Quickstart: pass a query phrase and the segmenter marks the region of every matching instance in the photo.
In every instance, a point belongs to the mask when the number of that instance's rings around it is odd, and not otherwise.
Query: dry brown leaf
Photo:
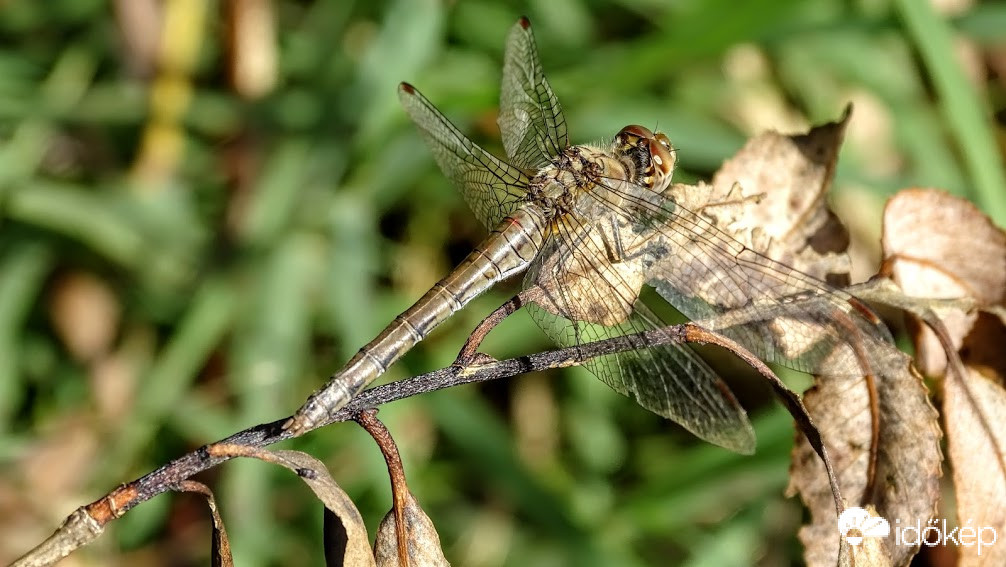
[[[872,445],[873,415],[867,381],[861,376],[830,376],[818,379],[814,387],[805,393],[804,400],[820,431],[839,476],[839,485],[848,504],[863,507],[871,503],[880,515],[894,524],[895,519],[913,524],[918,520],[924,525],[936,511],[942,457],[939,445],[940,435],[936,413],[929,401],[926,388],[904,354],[891,346],[873,353],[870,362],[878,372],[877,391],[879,430],[875,486],[869,488],[870,449]],[[801,438],[794,449],[788,491],[791,495],[798,491],[812,514],[813,523],[801,529],[800,538],[805,546],[805,559],[808,565],[835,565],[840,541],[833,501],[823,466],[805,439]],[[884,551],[893,565],[906,565],[917,550],[906,546],[895,546],[891,537],[883,540]]]
[[[449,565],[441,550],[439,536],[434,525],[409,490],[398,448],[390,432],[377,417],[377,411],[373,409],[361,412],[355,419],[372,437],[380,449],[388,467],[394,503],[392,508],[382,521],[374,545],[374,554],[378,565],[390,567],[417,567]],[[403,526],[398,525],[400,519]]]
[[[754,138],[715,175],[713,186],[676,185],[669,190],[669,196],[680,206],[704,216],[719,229],[729,234],[735,242],[721,242],[735,257],[753,257],[742,246],[819,279],[842,285],[848,282],[849,258],[843,251],[849,241],[845,230],[826,206],[826,191],[830,183],[848,114],[840,121],[815,127],[808,134],[786,135],[770,132]],[[768,329],[771,347],[757,352],[776,351],[782,359],[816,361],[810,365],[818,367],[827,343],[844,352],[844,357],[835,356],[832,361],[835,372],[856,372],[858,367],[852,347],[844,338],[848,332],[835,326],[822,326],[803,316],[775,317]],[[724,329],[744,323],[745,318],[758,316],[763,298],[755,285],[749,294],[744,286],[731,292],[728,307],[755,306],[750,309],[736,309],[715,318],[696,320],[698,324],[712,330]],[[677,273],[687,274],[687,283],[698,299],[714,304],[723,304],[722,294],[706,294],[705,289],[720,290],[722,274],[701,258],[685,267],[676,266]],[[823,318],[831,316],[833,305],[810,298],[803,307],[791,312],[816,313]],[[675,286],[657,283],[657,291],[674,304]],[[849,322],[857,325],[868,320],[854,314]],[[738,271],[746,268],[742,259],[736,264]],[[679,246],[695,245],[695,242],[677,242]],[[751,271],[750,278],[764,277]]]
[[[980,538],[970,537],[971,545],[958,545],[961,567],[1006,564],[1006,544],[989,545],[990,533],[1000,536],[1006,533],[1006,482],[1004,478],[1003,457],[1006,453],[1006,394],[1000,382],[986,378],[969,366],[963,385],[958,379],[947,379],[944,386],[943,410],[948,440],[948,450],[953,466],[954,487],[957,498],[958,523],[961,528],[970,527],[979,532]]]
[[[1006,235],[983,213],[967,200],[937,190],[925,189],[912,189],[899,192],[885,206],[883,243],[885,258],[894,264],[894,275],[903,274],[904,285],[932,297],[949,285],[955,286],[945,291],[952,297],[962,294],[977,298],[984,304],[1002,304],[1006,293]]]
[[[951,310],[938,313],[956,352],[963,366],[962,374],[947,371],[947,355],[928,327],[916,334],[917,359],[928,374],[943,375],[943,413],[953,474],[959,527],[973,529],[970,546],[956,539],[961,566],[998,565],[1006,564],[1006,545],[989,546],[982,535],[1006,533],[1006,390],[1002,387],[1006,371],[1006,331],[1002,319],[988,312]],[[966,297],[989,309],[1001,308],[1006,297],[1006,235],[969,202],[939,191],[918,189],[901,192],[888,203],[884,217],[884,257],[892,276],[906,295],[922,297]]]
[[[286,467],[299,476],[312,490],[321,501],[330,514],[326,516],[326,561],[332,565],[363,566],[375,566],[375,560],[370,548],[368,534],[362,517],[350,498],[338,485],[322,462],[314,457],[300,451],[282,450],[273,451],[238,445],[218,445],[207,447],[212,454],[234,456],[251,457]],[[334,526],[331,520],[338,520],[340,526]],[[337,552],[340,557],[333,557],[327,554]],[[338,539],[332,540],[333,535]]]
[[[844,252],[848,244],[848,233],[826,205],[826,197],[850,112],[848,109],[839,121],[816,126],[806,134],[786,135],[775,132],[766,132],[752,139],[714,175],[711,186],[700,185],[698,189],[675,185],[673,196],[687,208],[701,211],[715,220],[716,224],[742,243],[775,260],[833,284],[846,285],[850,262]]]
[[[847,233],[826,205],[826,191],[830,184],[849,112],[839,121],[814,127],[806,134],[790,135],[768,132],[753,138],[717,172],[712,185],[674,185],[667,194],[677,205],[701,215],[734,239],[729,252],[738,256],[746,254],[740,245],[821,280],[840,285],[848,284],[850,261],[844,250],[848,243]],[[772,347],[789,360],[818,356],[811,353],[819,344],[830,343],[847,354],[843,363],[835,356],[836,368],[854,368],[856,358],[842,339],[843,332],[810,323],[803,317],[776,317],[771,325]],[[722,275],[704,262],[695,262],[683,268],[676,266],[678,273],[688,273],[688,284],[700,299],[715,304],[722,302],[722,296],[703,296],[703,289],[718,289]],[[751,310],[737,309],[713,320],[695,321],[702,326],[714,330],[727,328],[758,312],[757,308]],[[759,303],[763,298],[745,292],[743,287],[730,293],[735,307]],[[675,295],[674,286],[658,286],[658,293],[669,299]],[[804,309],[810,311],[832,308],[810,300]],[[680,246],[695,245],[688,241],[675,243]]]
[[[381,522],[374,545],[374,553],[379,567],[398,567],[405,565],[412,567],[443,566],[450,565],[442,551],[440,539],[432,520],[427,516],[410,492],[406,496],[406,504],[403,511],[407,534],[408,563],[402,563],[399,557],[396,527],[396,515],[394,510],[389,511]]]
[[[222,518],[220,514],[212,491],[205,485],[195,481],[187,480],[180,483],[177,487],[179,491],[197,493],[205,498],[211,515],[213,527],[211,543],[212,547],[211,551],[212,565],[216,567],[233,567],[234,564],[229,541]]]
[[[882,243],[885,261],[893,279],[907,296],[934,298],[972,297],[982,305],[1002,305],[1006,294],[1006,236],[980,211],[966,200],[936,190],[914,189],[899,192],[885,207]],[[935,336],[926,328],[916,337],[917,363],[924,374],[936,376],[944,374],[947,358]],[[976,315],[958,312],[939,314],[958,350],[975,321]]]
[[[850,545],[846,540],[842,540],[839,552],[838,567],[888,567],[892,565],[891,561],[887,554],[883,544],[883,539],[866,537],[860,545]]]
[[[755,137],[717,173],[712,187],[674,188],[685,207],[696,207],[743,244],[775,260],[832,283],[841,285],[848,282],[847,234],[825,203],[848,114],[839,121],[813,128],[808,134],[791,136],[769,133]],[[872,412],[867,379],[863,375],[820,379],[804,400],[821,433],[840,476],[839,484],[849,504],[874,504],[885,517],[927,521],[935,509],[941,458],[938,423],[921,378],[909,369],[908,358],[887,343],[871,343],[871,364],[879,375],[876,381],[879,412]],[[814,523],[801,530],[808,565],[835,565],[840,541],[833,499],[823,464],[803,437],[794,451],[790,492],[799,491],[812,514]],[[909,548],[895,549],[884,541],[885,556],[895,564],[906,563],[915,552]],[[871,487],[869,477],[874,420],[879,420],[875,484]],[[856,564],[877,564],[874,558],[860,549]]]
[[[370,549],[369,539],[363,519],[350,498],[337,484],[321,461],[308,454],[297,451],[282,450],[271,452],[283,461],[276,461],[294,471],[312,489],[328,510],[332,512],[341,522],[345,535],[345,542],[341,546],[344,550],[342,564],[352,566],[376,565]]]

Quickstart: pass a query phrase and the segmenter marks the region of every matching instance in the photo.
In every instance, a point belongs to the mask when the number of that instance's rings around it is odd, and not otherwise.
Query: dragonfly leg
[[[620,225],[615,215],[610,215],[607,220],[609,229],[599,231],[609,262],[615,264],[631,261],[652,253],[655,244],[661,241],[660,237],[646,241],[636,243],[632,248],[626,248],[621,233]]]
[[[603,244],[609,260],[612,264],[620,263],[626,259],[626,251],[624,250],[618,222],[614,215],[609,215],[607,219],[609,230],[601,230],[600,233]]]
[[[481,321],[469,336],[454,362],[455,366],[466,366],[477,358],[477,350],[486,336],[501,322],[507,317],[518,310],[527,303],[533,301],[542,294],[539,287],[533,287],[522,291],[504,303]]]

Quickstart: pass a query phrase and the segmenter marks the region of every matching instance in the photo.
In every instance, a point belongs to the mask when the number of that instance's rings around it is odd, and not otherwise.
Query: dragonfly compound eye
[[[625,127],[617,134],[615,139],[619,145],[625,148],[634,147],[645,145],[646,141],[653,137],[653,133],[648,129],[639,125],[630,125]]]
[[[675,164],[675,154],[668,138],[662,134],[658,134],[648,140],[648,144],[649,156],[654,177],[652,185],[655,190],[662,191],[670,182],[673,172]]]
[[[672,147],[668,137],[662,133],[657,133],[654,137],[661,145],[665,147],[668,151],[673,152],[673,147]]]

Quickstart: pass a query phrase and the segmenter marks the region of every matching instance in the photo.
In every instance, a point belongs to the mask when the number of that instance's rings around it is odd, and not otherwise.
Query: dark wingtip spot
[[[525,29],[529,29],[531,25],[529,18],[525,16],[521,16],[518,21],[522,28]]]
[[[405,92],[409,94],[414,94],[415,92],[415,88],[410,84],[406,82],[401,82],[400,85],[400,89]]]

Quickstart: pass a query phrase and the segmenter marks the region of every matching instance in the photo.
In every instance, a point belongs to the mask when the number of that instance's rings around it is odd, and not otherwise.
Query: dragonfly
[[[498,122],[507,159],[498,158],[469,139],[409,83],[399,85],[400,102],[421,133],[441,170],[458,188],[472,211],[492,232],[461,263],[365,346],[297,411],[284,427],[295,435],[314,428],[346,404],[446,319],[498,282],[524,273],[523,288],[536,291],[526,308],[548,336],[563,347],[668,328],[655,302],[665,301],[696,324],[729,337],[764,360],[819,374],[864,373],[864,346],[877,341],[890,342],[890,335],[879,319],[854,296],[771,259],[740,243],[708,218],[677,203],[670,188],[677,154],[666,135],[635,124],[624,127],[605,145],[570,145],[563,110],[543,72],[529,20],[521,17],[507,36]],[[745,412],[722,379],[689,346],[671,343],[637,348],[588,360],[584,365],[603,382],[645,408],[674,421],[701,438],[744,454],[754,451],[754,434]]]

